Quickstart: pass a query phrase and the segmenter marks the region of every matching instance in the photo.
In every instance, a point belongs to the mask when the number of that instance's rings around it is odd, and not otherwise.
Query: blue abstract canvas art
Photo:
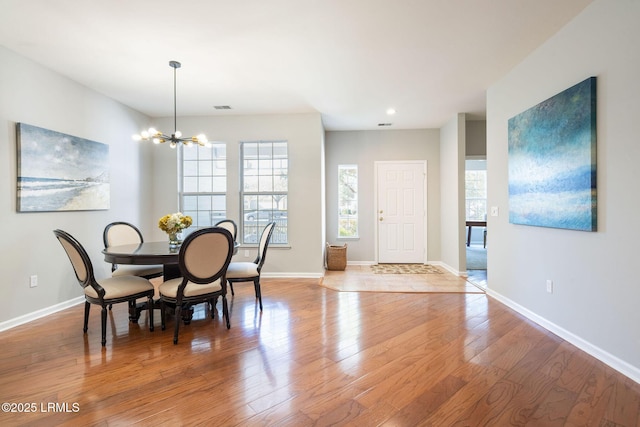
[[[508,120],[508,159],[509,223],[586,231],[595,231],[597,226],[596,167],[596,77],[591,77]]]
[[[17,127],[18,162],[17,185],[17,212],[73,211],[78,210],[102,210],[109,209],[110,199],[109,160],[109,145],[76,137],[18,122]]]

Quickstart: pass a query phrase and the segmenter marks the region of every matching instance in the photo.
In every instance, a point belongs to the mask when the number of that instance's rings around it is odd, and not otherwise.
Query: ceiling
[[[380,123],[391,123],[390,129],[439,128],[458,113],[467,113],[472,120],[485,117],[485,91],[589,4],[593,0],[249,0],[0,0],[0,44],[73,80],[152,117],[173,116],[173,69],[167,64],[171,60],[181,61],[182,67],[177,70],[177,116],[268,114],[320,112],[326,130],[357,130],[378,129]],[[390,107],[398,111],[392,117],[385,113]],[[230,110],[217,110],[213,106],[231,106]]]

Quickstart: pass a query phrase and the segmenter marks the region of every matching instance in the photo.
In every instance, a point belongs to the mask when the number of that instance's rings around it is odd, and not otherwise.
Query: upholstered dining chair
[[[179,268],[182,276],[162,283],[159,288],[161,307],[161,323],[163,331],[166,326],[166,304],[175,305],[175,325],[173,342],[177,345],[182,310],[189,309],[191,305],[205,302],[211,305],[211,315],[213,319],[215,310],[213,308],[218,297],[222,298],[223,313],[227,329],[231,328],[230,324],[226,293],[227,289],[226,274],[233,252],[234,242],[231,233],[226,229],[219,227],[211,227],[198,230],[190,234],[183,242],[179,254]]]
[[[147,279],[136,276],[121,276],[102,279],[96,279],[91,261],[85,249],[75,238],[65,231],[57,229],[54,234],[64,249],[73,267],[77,280],[84,290],[85,302],[83,333],[88,331],[88,321],[91,303],[101,306],[101,320],[102,346],[106,345],[107,306],[118,303],[129,302],[130,320],[132,311],[135,310],[135,301],[146,296],[149,306],[153,306],[154,287]],[[150,331],[154,330],[153,310],[148,310]]]
[[[214,225],[217,227],[221,227],[226,229],[231,232],[234,241],[236,240],[237,236],[237,225],[233,220],[229,219],[224,219],[219,221]]]
[[[230,287],[232,295],[234,295],[233,283],[240,282],[253,282],[256,298],[259,302],[261,312],[263,308],[261,295],[260,276],[263,265],[265,261],[267,249],[273,232],[275,227],[275,222],[270,222],[265,227],[261,235],[257,256],[253,262],[231,262],[228,268],[226,277]]]
[[[103,240],[105,248],[122,245],[131,244],[139,244],[144,241],[142,234],[138,228],[131,224],[126,222],[119,221],[108,224],[103,231]],[[126,275],[130,275],[139,276],[148,279],[163,276],[163,265],[124,265],[112,264],[112,276],[115,277]]]

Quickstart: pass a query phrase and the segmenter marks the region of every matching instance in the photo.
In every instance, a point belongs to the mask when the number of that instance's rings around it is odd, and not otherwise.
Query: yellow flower
[[[189,215],[184,215],[179,212],[177,213],[169,214],[164,216],[159,219],[158,225],[160,229],[169,234],[174,234],[179,232],[187,228],[192,225],[192,219]]]

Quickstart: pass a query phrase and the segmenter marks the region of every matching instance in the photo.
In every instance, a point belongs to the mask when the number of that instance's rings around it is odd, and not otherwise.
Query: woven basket
[[[326,257],[327,269],[335,271],[344,271],[346,267],[347,263],[347,244],[340,246],[330,245],[327,243]]]

